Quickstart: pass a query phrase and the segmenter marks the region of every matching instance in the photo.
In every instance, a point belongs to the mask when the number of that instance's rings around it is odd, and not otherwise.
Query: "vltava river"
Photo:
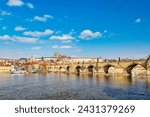
[[[3,99],[14,100],[19,99],[23,100],[24,99],[31,100],[35,99],[44,100],[65,99],[89,99],[87,100],[95,99],[99,100],[100,99],[150,99],[150,79],[148,78],[134,78],[119,76],[121,77],[106,76],[102,76],[94,75],[96,76],[88,75],[76,75],[58,74],[53,73],[49,74],[33,74],[29,76],[21,75],[17,75],[1,74],[0,77],[0,99],[5,100]]]

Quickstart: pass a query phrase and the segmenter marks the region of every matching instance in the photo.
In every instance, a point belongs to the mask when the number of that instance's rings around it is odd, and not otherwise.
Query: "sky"
[[[150,54],[150,1],[148,0],[0,0],[0,58],[18,58],[35,56],[36,57],[48,57],[53,56],[53,52],[58,52],[69,56],[76,57],[91,57],[114,58],[144,58]]]

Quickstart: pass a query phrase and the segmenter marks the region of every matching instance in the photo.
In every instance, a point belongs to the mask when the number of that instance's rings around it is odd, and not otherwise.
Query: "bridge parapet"
[[[90,72],[97,74],[95,73],[100,74],[107,74],[110,67],[114,67],[115,69],[115,73],[118,74],[131,74],[131,70],[137,65],[141,65],[142,66],[147,70],[147,74],[149,74],[150,76],[150,60],[134,60],[130,61],[114,61],[98,62],[90,62],[74,63],[58,64],[49,65],[48,67],[48,71],[58,72],[75,73],[83,73],[81,74],[92,73]]]

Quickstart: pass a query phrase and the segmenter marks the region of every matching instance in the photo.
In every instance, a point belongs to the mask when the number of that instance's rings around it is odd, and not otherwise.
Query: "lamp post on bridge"
[[[96,67],[95,68],[98,72],[98,68],[99,58],[97,58]]]

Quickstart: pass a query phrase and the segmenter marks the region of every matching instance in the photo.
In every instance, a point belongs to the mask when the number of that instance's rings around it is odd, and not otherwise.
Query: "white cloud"
[[[60,47],[56,45],[55,45],[51,48],[56,49]]]
[[[5,16],[7,16],[11,15],[11,12],[7,12],[7,11],[0,10],[0,15]]]
[[[38,38],[32,38],[26,37],[16,36],[11,37],[15,40],[13,41],[24,43],[36,43],[38,40]]]
[[[36,50],[42,49],[42,47],[38,46],[34,46],[36,47],[32,47],[31,49]]]
[[[55,34],[61,34],[63,32],[61,31],[56,31]]]
[[[0,40],[8,41],[8,40],[16,42],[27,43],[36,43],[38,40],[38,38],[32,38],[20,36],[17,36],[13,35],[15,36],[4,35],[2,36],[0,36]]]
[[[27,7],[33,9],[34,7],[35,6],[31,3],[24,3],[23,0],[8,0],[7,5],[11,7],[14,6],[18,6],[18,7],[26,5]]]
[[[50,39],[55,40],[59,40],[64,41],[71,40],[75,39],[75,38],[68,34],[65,34],[61,36],[51,36]]]
[[[101,38],[102,37],[102,33],[100,32],[93,32],[90,30],[85,30],[81,32],[79,38],[86,40],[90,40],[96,38]]]
[[[7,5],[10,6],[23,6],[24,4],[25,3],[21,0],[8,0]]]
[[[0,36],[0,40],[11,40],[11,37],[8,35],[2,35],[4,36]]]
[[[141,22],[141,18],[137,18],[135,21],[135,23],[140,23]]]
[[[74,47],[70,46],[66,46],[68,45],[64,46],[60,46],[61,49],[70,49]]]
[[[32,21],[35,20],[34,21],[47,22],[48,19],[53,19],[54,17],[50,15],[43,15],[43,17],[38,16],[34,16],[34,18],[35,19],[31,20]]]
[[[73,41],[71,40],[66,40],[61,42],[65,43],[71,43]]]
[[[34,5],[31,3],[28,3],[26,4],[27,6],[28,7],[32,9],[34,8]]]
[[[32,32],[33,31],[27,31],[23,33],[24,35],[28,36],[37,37],[46,36],[50,35],[54,33],[54,31],[49,29],[47,29],[43,32],[36,31]]]
[[[16,26],[15,29],[15,31],[23,31],[27,29],[21,26]]]
[[[51,48],[56,49],[69,49],[73,48],[73,46],[69,46],[67,45],[61,46],[55,45]]]

